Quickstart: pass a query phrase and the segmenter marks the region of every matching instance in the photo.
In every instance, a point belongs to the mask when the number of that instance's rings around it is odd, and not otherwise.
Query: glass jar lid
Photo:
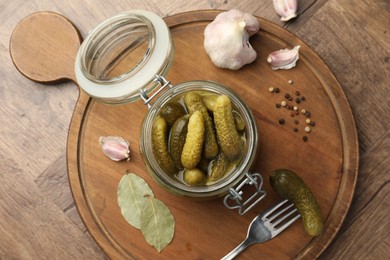
[[[91,96],[104,102],[117,104],[131,102],[140,99],[140,89],[145,93],[151,92],[157,85],[154,81],[156,75],[166,76],[173,58],[172,40],[169,29],[161,17],[151,12],[140,10],[133,10],[121,13],[104,21],[92,30],[81,45],[77,54],[75,65],[75,72],[76,78],[80,87]]]

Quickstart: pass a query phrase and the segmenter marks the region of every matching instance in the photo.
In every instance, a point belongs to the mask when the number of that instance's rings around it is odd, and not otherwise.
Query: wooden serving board
[[[157,185],[147,172],[139,149],[142,123],[148,108],[140,102],[118,106],[110,106],[97,102],[82,91],[76,106],[70,127],[67,151],[68,171],[72,192],[81,217],[92,236],[110,258],[163,259],[219,259],[235,247],[245,238],[248,226],[255,216],[281,199],[269,186],[269,173],[276,168],[286,168],[295,171],[310,187],[318,201],[325,221],[325,228],[322,235],[313,239],[305,233],[300,219],[275,239],[266,243],[253,245],[241,254],[242,259],[280,259],[303,258],[311,259],[320,255],[333,239],[340,228],[350,206],[356,184],[358,163],[358,139],[351,110],[341,87],[329,69],[313,50],[298,38],[281,27],[259,18],[261,30],[249,40],[258,55],[255,62],[237,71],[220,69],[212,64],[203,48],[203,32],[206,25],[214,19],[219,11],[199,11],[175,15],[164,19],[171,29],[175,50],[175,59],[167,77],[173,84],[193,80],[213,80],[231,88],[249,105],[255,117],[258,128],[260,149],[252,171],[262,173],[267,197],[257,206],[244,216],[240,216],[237,211],[228,209],[223,206],[222,198],[210,201],[197,202],[172,195]],[[117,185],[127,170],[143,177],[151,187],[156,197],[166,203],[175,218],[175,234],[171,244],[159,253],[146,242],[141,232],[128,224],[122,216],[117,201]],[[113,162],[101,152],[98,141],[99,136],[122,136],[130,141],[131,161]],[[290,48],[301,44],[300,59],[295,68],[285,71],[273,71],[266,60],[269,53],[282,48]],[[284,95],[288,93],[295,98],[297,89],[306,100],[297,105],[301,109],[305,109],[311,113],[310,119],[316,123],[309,134],[304,131],[306,117],[302,114],[290,116],[291,109],[276,108],[275,104],[285,100]],[[271,87],[278,87],[281,93],[272,93],[267,90]],[[285,121],[284,125],[277,123],[282,117]],[[304,135],[308,136],[308,142],[301,140]],[[67,78],[74,79],[73,73]],[[298,120],[299,124],[295,125],[294,120]],[[292,128],[299,128],[295,133]]]

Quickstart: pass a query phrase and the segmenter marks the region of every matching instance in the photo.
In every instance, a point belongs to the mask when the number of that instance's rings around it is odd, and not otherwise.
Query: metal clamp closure
[[[266,192],[262,190],[263,180],[262,176],[258,173],[249,174],[251,173],[246,173],[246,178],[235,188],[229,188],[229,194],[226,195],[224,199],[224,205],[230,209],[234,209],[238,208],[239,215],[243,215],[251,209],[258,203],[266,196]],[[243,192],[242,188],[247,185],[253,185],[255,189],[254,193],[250,197],[244,201],[243,200],[244,190]],[[231,204],[232,201],[235,204]]]
[[[149,110],[151,107],[150,101],[157,95],[167,87],[171,88],[173,87],[168,80],[166,80],[163,76],[157,75],[153,81],[159,84],[160,86],[160,88],[155,91],[150,97],[146,94],[146,90],[145,88],[140,90],[140,96],[144,102],[148,107]]]

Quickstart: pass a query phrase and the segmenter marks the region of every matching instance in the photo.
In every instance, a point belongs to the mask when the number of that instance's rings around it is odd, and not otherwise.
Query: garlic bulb
[[[277,14],[281,16],[281,21],[287,21],[296,17],[297,15],[298,4],[298,0],[273,0],[273,4],[274,8],[277,13]]]
[[[299,58],[299,50],[301,46],[297,45],[292,49],[284,49],[272,52],[268,57],[266,61],[270,63],[273,70],[282,69],[290,69],[294,67]]]
[[[257,56],[256,52],[249,43],[249,37],[258,32],[259,28],[259,22],[253,15],[245,13],[235,9],[217,15],[214,21],[208,24],[204,32],[204,47],[212,62],[217,66],[222,68],[226,68],[234,70],[240,69],[241,67],[254,61]]]
[[[103,153],[111,159],[111,160],[118,161],[125,159],[130,160],[129,153],[130,155],[129,145],[128,141],[122,138],[123,137],[109,136],[101,136],[99,139],[99,144],[102,149]]]

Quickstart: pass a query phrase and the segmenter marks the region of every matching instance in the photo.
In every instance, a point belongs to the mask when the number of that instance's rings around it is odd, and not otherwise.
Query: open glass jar
[[[150,107],[142,125],[141,150],[147,170],[157,183],[174,194],[199,199],[209,199],[225,195],[225,205],[230,208],[238,208],[241,214],[264,197],[266,193],[261,189],[262,181],[260,174],[249,174],[248,172],[256,156],[258,137],[255,120],[250,110],[237,94],[228,88],[218,83],[207,81],[194,81],[186,82],[173,86],[164,77],[167,73],[173,60],[173,52],[172,41],[169,29],[161,18],[153,13],[141,10],[134,10],[117,15],[104,21],[90,32],[82,44],[76,57],[75,74],[80,87],[92,97],[100,101],[111,104],[120,104],[142,100]],[[240,158],[235,165],[223,178],[208,185],[191,186],[183,182],[180,178],[180,170],[176,176],[166,173],[156,159],[152,144],[153,124],[163,107],[172,100],[194,91],[228,96],[235,112],[239,114],[245,125],[242,135],[245,139]],[[255,186],[255,193],[244,202],[241,189],[245,185],[251,185]]]

